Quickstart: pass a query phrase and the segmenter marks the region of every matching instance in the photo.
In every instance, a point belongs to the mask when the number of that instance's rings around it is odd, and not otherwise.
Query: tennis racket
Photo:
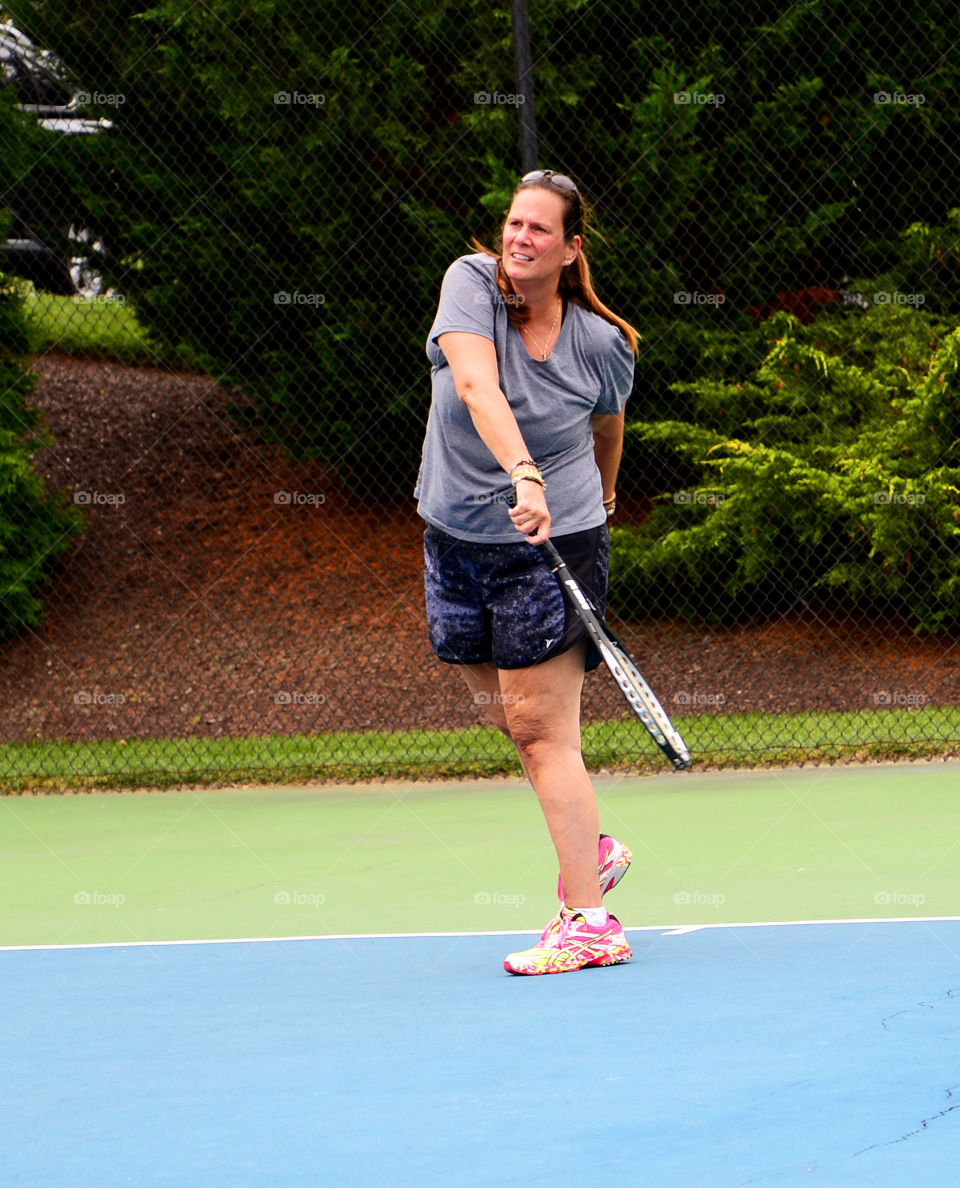
[[[535,548],[554,573],[568,602],[585,626],[590,637],[630,705],[667,759],[680,771],[691,767],[689,751],[677,730],[629,656],[570,571],[552,542],[548,540]]]

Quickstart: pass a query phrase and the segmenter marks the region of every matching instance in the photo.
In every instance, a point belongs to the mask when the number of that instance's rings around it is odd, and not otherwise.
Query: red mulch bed
[[[61,559],[45,593],[45,626],[0,644],[0,740],[232,735],[467,725],[478,720],[456,672],[434,660],[426,642],[421,589],[421,527],[412,502],[389,510],[363,504],[317,465],[294,464],[278,450],[243,435],[229,417],[230,394],[203,376],[50,355],[36,361],[36,402],[44,409],[56,442],[36,458],[51,486],[87,495],[88,529]],[[892,691],[950,704],[960,698],[960,659],[950,638],[916,638],[902,622],[827,621],[802,613],[772,623],[721,631],[676,620],[618,626],[667,707],[679,709],[678,695],[723,711],[875,708],[877,693]],[[598,674],[587,680],[586,716],[619,716],[623,707],[612,683]]]

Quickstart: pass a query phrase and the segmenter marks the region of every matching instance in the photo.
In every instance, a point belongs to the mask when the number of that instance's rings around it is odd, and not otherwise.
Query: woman
[[[638,335],[633,328],[602,305],[593,290],[583,249],[584,203],[574,181],[549,169],[526,174],[515,191],[496,253],[475,242],[478,253],[456,260],[447,271],[426,350],[431,361],[433,393],[416,493],[425,522],[425,582],[430,644],[441,660],[457,664],[476,702],[512,741],[539,800],[559,859],[561,908],[534,948],[506,957],[505,969],[517,974],[546,974],[626,961],[632,954],[620,924],[603,907],[603,894],[618,882],[630,862],[630,851],[610,837],[599,836],[598,803],[580,752],[580,700],[584,674],[600,662],[578,619],[567,611],[556,579],[533,547],[551,537],[567,564],[601,606],[605,598],[609,549],[606,518],[615,508],[615,483],[622,450],[624,405],[632,386]]]

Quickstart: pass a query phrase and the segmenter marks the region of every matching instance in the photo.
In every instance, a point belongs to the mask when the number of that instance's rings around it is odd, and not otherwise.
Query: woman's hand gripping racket
[[[611,631],[566,565],[553,543],[549,540],[535,547],[556,576],[567,600],[586,628],[590,638],[597,648],[627,700],[666,757],[671,761],[677,770],[685,770],[691,766],[689,751],[677,730],[629,656]]]

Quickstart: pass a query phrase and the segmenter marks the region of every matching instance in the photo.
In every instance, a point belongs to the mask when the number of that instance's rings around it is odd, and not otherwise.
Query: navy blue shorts
[[[556,577],[528,542],[493,544],[462,541],[428,524],[424,534],[426,604],[430,645],[441,661],[460,664],[494,663],[500,669],[530,667],[565,651],[587,634],[579,618],[569,609]],[[609,536],[606,524],[596,528],[551,538],[570,570],[602,613],[607,593],[609,562]],[[590,643],[585,667],[588,672],[599,666],[600,656]]]

